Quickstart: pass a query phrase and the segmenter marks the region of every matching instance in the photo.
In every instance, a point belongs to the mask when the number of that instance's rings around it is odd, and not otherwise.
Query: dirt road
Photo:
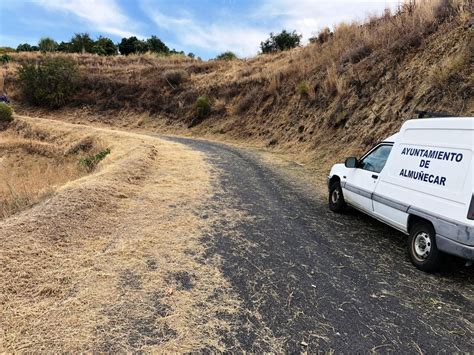
[[[453,259],[439,275],[419,273],[407,260],[403,235],[356,212],[340,217],[328,212],[324,195],[302,168],[249,150],[200,140],[143,135],[18,116],[18,135],[58,143],[85,137],[96,140],[112,151],[93,172],[57,188],[53,194],[29,209],[0,221],[0,352],[142,351],[147,352],[234,351],[314,352],[318,350],[399,352],[473,351],[474,270]]]
[[[297,167],[290,169],[275,168],[259,159],[257,154],[217,143],[178,138],[173,139],[205,154],[209,162],[219,169],[220,192],[214,196],[215,205],[208,207],[217,214],[222,203],[242,216],[239,223],[229,228],[223,220],[206,239],[209,255],[217,254],[221,256],[223,273],[237,291],[243,301],[245,313],[241,314],[233,333],[225,336],[227,346],[255,352],[278,350],[289,352],[331,350],[354,352],[373,350],[383,352],[419,353],[445,351],[470,352],[473,348],[473,327],[474,275],[472,267],[466,268],[457,260],[452,260],[441,274],[431,275],[420,272],[411,265],[405,251],[404,235],[357,212],[342,216],[336,215],[328,211],[325,198],[307,183]]]

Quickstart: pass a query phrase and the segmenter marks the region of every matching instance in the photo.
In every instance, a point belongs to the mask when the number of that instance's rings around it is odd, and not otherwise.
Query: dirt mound
[[[218,270],[218,261],[209,256],[203,263],[204,247],[200,240],[210,219],[202,220],[199,214],[211,193],[211,174],[201,154],[186,149],[180,145],[145,136],[67,124],[41,119],[16,118],[27,132],[48,132],[51,141],[66,142],[68,136],[88,136],[107,145],[111,151],[93,173],[64,184],[46,201],[0,222],[0,315],[0,351],[53,351],[58,352],[97,351],[191,351],[202,347],[224,350],[218,339],[228,326],[226,318],[216,319],[215,313],[232,314],[238,306],[227,283]]]
[[[58,188],[67,182],[83,176],[87,173],[79,164],[81,158],[95,153],[101,149],[101,143],[84,134],[75,134],[71,132],[54,133],[54,129],[46,132],[45,127],[39,128],[21,119],[17,119],[10,125],[8,130],[0,132],[0,218],[7,217],[28,207],[48,197]]]

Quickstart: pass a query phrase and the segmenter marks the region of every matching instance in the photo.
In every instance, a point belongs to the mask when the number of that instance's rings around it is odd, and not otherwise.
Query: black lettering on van
[[[446,178],[445,177],[441,177],[440,179],[440,183],[438,184],[445,186]]]
[[[463,158],[463,154],[462,153],[458,153],[456,156],[456,162],[461,162]]]

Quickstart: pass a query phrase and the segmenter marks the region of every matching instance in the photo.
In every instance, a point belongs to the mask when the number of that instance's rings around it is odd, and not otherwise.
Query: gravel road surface
[[[296,166],[288,170],[264,162],[257,153],[218,143],[185,138],[167,137],[204,153],[217,172],[215,205],[209,206],[210,213],[218,214],[227,207],[237,211],[244,217],[240,222],[229,225],[224,217],[214,225],[213,232],[205,238],[209,253],[221,255],[222,270],[243,301],[244,311],[233,321],[235,328],[221,337],[231,349],[260,352],[264,351],[309,352],[333,350],[347,352],[371,351],[405,353],[472,352],[474,348],[473,337],[474,272],[472,267],[465,267],[462,261],[453,258],[449,260],[441,273],[431,275],[419,271],[412,266],[406,254],[404,235],[354,210],[342,216],[328,211],[325,195],[306,182],[303,171],[300,175]]]

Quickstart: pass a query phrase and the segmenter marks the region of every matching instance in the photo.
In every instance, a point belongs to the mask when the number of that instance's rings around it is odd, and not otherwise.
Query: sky
[[[303,43],[326,26],[331,27],[343,21],[364,20],[369,15],[380,14],[387,8],[394,9],[402,0],[154,0],[0,0],[0,46],[10,46],[16,48],[19,43],[37,44],[39,39],[46,36],[54,38],[57,42],[70,40],[74,33],[89,33],[94,39],[100,35],[108,37],[118,42],[124,37],[135,36],[145,39],[155,34],[171,48],[187,53],[191,52],[204,59],[213,58],[218,54],[228,50],[235,52],[239,57],[250,57],[258,53],[260,42],[268,38],[270,32],[278,33],[283,29],[294,30],[303,35]]]

